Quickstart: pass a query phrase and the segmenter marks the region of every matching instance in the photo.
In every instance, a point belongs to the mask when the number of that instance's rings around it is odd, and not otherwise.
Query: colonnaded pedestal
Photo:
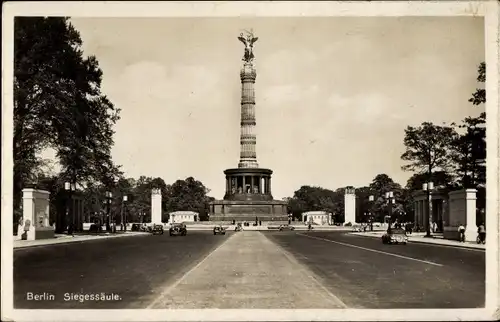
[[[241,95],[241,111],[240,158],[237,168],[228,169],[224,171],[226,179],[226,190],[223,200],[211,201],[210,208],[210,221],[233,221],[240,222],[244,221],[281,222],[287,222],[287,204],[283,201],[274,200],[271,191],[271,180],[272,170],[258,167],[256,153],[256,141],[255,128],[256,124],[255,109],[255,97],[254,86],[256,78],[256,70],[253,64],[253,44],[259,39],[249,32],[244,38],[242,33],[238,38],[245,46],[244,62],[240,72],[240,77],[242,86]]]

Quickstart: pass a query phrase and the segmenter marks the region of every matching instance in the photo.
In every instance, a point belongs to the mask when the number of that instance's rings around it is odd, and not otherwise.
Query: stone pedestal
[[[458,227],[462,224],[466,227],[465,237],[467,241],[475,241],[477,236],[476,215],[476,197],[477,189],[466,189],[464,190],[454,191],[449,193],[448,211],[449,223],[445,226],[444,233],[444,237],[448,239],[459,239]]]
[[[344,223],[346,224],[350,222],[351,224],[355,224],[356,222],[356,200],[355,189],[353,188],[346,188],[345,192],[344,209]]]
[[[32,240],[54,238],[54,227],[50,226],[49,217],[49,201],[50,193],[47,191],[34,189],[30,188],[31,189],[23,189],[23,214],[18,227],[17,239]]]
[[[161,224],[162,222],[162,199],[161,190],[159,189],[152,189],[151,196],[151,223],[154,224]]]
[[[240,222],[244,221],[253,222],[258,221],[267,222],[271,221],[276,222],[288,222],[287,204],[283,201],[274,200],[271,191],[271,180],[272,170],[261,168],[236,168],[225,170],[226,180],[226,192],[223,200],[214,201],[210,203],[210,221],[233,221]]]

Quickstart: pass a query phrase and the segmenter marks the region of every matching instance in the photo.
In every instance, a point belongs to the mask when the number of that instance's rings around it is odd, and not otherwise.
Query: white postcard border
[[[245,2],[10,2],[4,3],[2,24],[3,28],[2,57],[2,148],[2,280],[1,284],[2,304],[2,319],[21,321],[187,321],[321,321],[325,320],[378,321],[402,320],[415,321],[438,320],[489,320],[498,318],[499,280],[498,262],[499,226],[499,156],[500,138],[498,134],[499,122],[499,34],[499,4],[495,1],[474,1],[406,2],[400,1],[378,2]],[[487,164],[487,219],[490,227],[498,228],[496,233],[489,233],[487,237],[486,264],[486,309],[420,309],[356,310],[352,309],[340,310],[221,310],[215,309],[197,310],[13,310],[13,250],[12,227],[12,183],[13,85],[13,17],[18,15],[27,16],[132,17],[193,17],[198,16],[223,17],[324,16],[481,16],[485,16],[485,37],[487,72],[486,90],[487,132],[488,155]]]

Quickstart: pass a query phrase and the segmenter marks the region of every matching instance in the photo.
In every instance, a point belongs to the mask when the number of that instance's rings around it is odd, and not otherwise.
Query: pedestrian
[[[459,224],[458,230],[459,234],[459,241],[461,242],[465,242],[465,228],[460,222]]]
[[[478,232],[479,236],[481,242],[483,243],[485,242],[485,238],[486,232],[484,223],[481,223],[478,228]]]

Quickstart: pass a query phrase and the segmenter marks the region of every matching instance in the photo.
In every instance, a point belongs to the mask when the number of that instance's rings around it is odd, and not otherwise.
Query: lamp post
[[[389,209],[389,228],[391,227],[392,219],[392,211],[393,205],[395,202],[394,195],[392,191],[390,191],[385,193],[385,198],[387,202]]]
[[[426,192],[427,194],[427,204],[426,223],[425,221],[426,227],[426,237],[431,237],[431,226],[433,218],[432,213],[432,193],[434,189],[434,185],[433,182],[427,182],[422,185],[422,190]]]
[[[65,182],[64,184],[64,188],[67,196],[66,205],[65,225],[68,234],[72,234],[73,232],[73,215],[72,198],[72,194],[75,189],[76,191],[76,185],[69,182]]]
[[[126,217],[125,219],[126,214],[124,210],[125,210],[124,208],[126,207],[126,203],[128,200],[128,196],[126,195],[124,195],[122,200],[121,215],[121,222],[122,230],[125,231],[126,231]]]
[[[108,191],[105,192],[106,200],[107,204],[105,205],[107,206],[106,211],[106,229],[108,232],[111,231],[111,226],[110,219],[111,221],[110,214],[110,208],[112,197],[113,197],[112,192]]]
[[[369,205],[370,203],[369,210],[369,215],[370,231],[373,231],[373,211],[374,197],[375,196],[371,195],[369,197]]]

